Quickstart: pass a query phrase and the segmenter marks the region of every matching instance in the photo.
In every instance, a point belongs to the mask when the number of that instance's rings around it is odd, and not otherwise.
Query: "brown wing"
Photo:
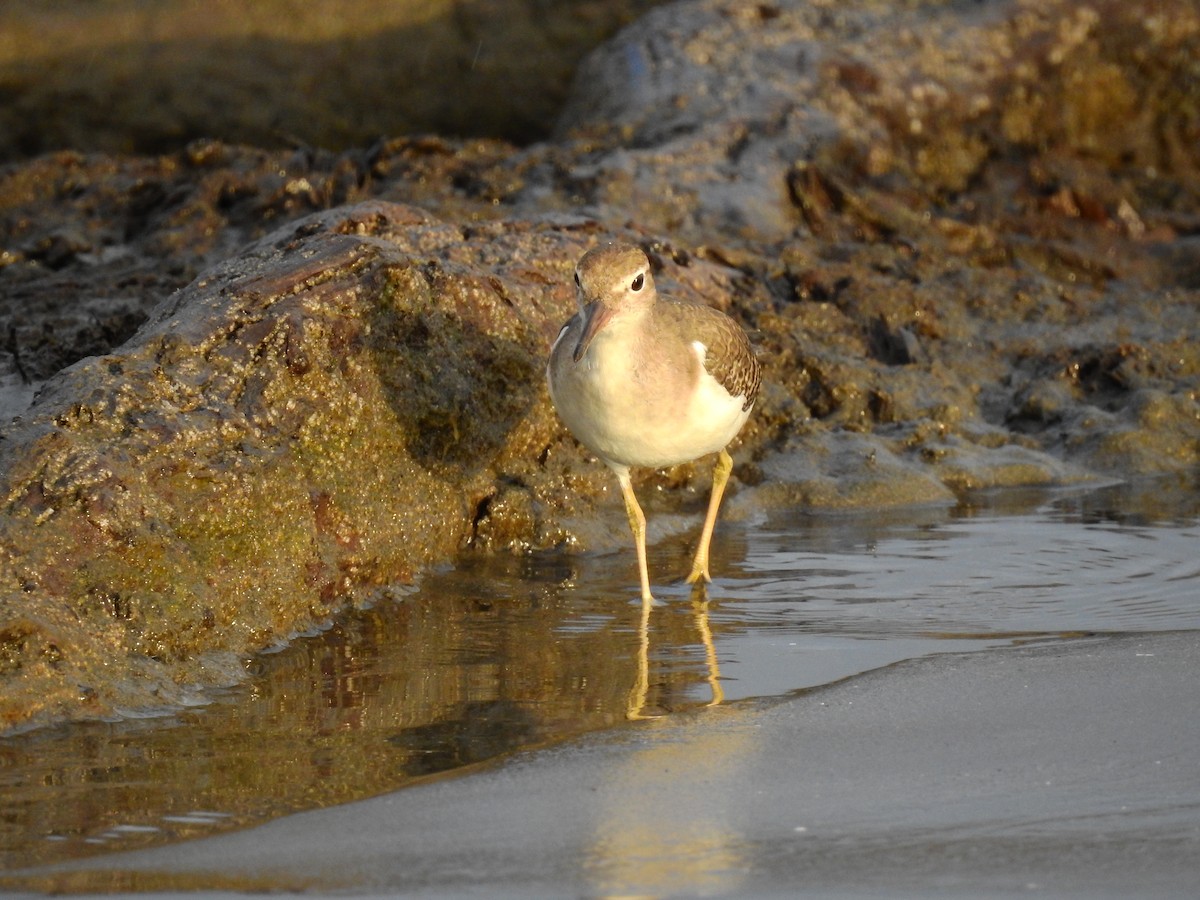
[[[666,301],[673,306],[689,310],[685,316],[675,316],[684,326],[689,340],[699,341],[706,346],[705,369],[733,396],[744,395],[743,409],[749,409],[755,401],[761,382],[760,366],[746,333],[736,321],[718,310],[704,305],[672,300]]]

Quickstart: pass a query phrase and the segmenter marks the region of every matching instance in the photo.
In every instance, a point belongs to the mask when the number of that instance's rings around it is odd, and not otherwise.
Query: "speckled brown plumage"
[[[744,397],[742,408],[749,411],[755,402],[761,382],[761,369],[748,337],[741,327],[727,315],[711,307],[660,296],[655,311],[656,315],[672,320],[676,329],[690,341],[700,341],[706,348],[704,367],[731,395]]]

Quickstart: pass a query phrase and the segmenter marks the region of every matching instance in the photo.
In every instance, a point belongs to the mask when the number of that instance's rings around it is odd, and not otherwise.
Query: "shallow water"
[[[655,588],[662,604],[645,614],[637,600],[632,553],[463,559],[454,569],[432,574],[409,597],[349,616],[325,632],[251,661],[248,682],[199,707],[152,719],[73,725],[0,740],[0,859],[6,868],[202,835],[301,810],[361,798],[545,742],[705,704],[783,695],[916,656],[1104,633],[1200,629],[1200,494],[1193,483],[1160,483],[1084,490],[1008,492],[978,497],[957,507],[830,515],[777,510],[752,521],[721,523],[712,554],[717,579],[705,601],[694,601],[682,585]],[[652,549],[652,578],[658,586],[688,567],[689,538],[665,541]]]

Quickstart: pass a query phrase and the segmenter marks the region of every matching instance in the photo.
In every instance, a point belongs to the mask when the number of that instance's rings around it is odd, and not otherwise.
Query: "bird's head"
[[[573,353],[574,362],[580,362],[595,336],[614,318],[648,309],[656,301],[656,292],[648,258],[641,249],[633,245],[616,243],[593,248],[581,258],[575,269],[575,282],[584,325]]]

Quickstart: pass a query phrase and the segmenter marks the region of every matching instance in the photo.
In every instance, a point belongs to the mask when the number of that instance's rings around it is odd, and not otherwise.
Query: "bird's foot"
[[[666,605],[664,602],[656,598],[649,593],[643,593],[640,599],[631,601],[631,605],[639,605],[645,608],[651,608],[660,607]]]

